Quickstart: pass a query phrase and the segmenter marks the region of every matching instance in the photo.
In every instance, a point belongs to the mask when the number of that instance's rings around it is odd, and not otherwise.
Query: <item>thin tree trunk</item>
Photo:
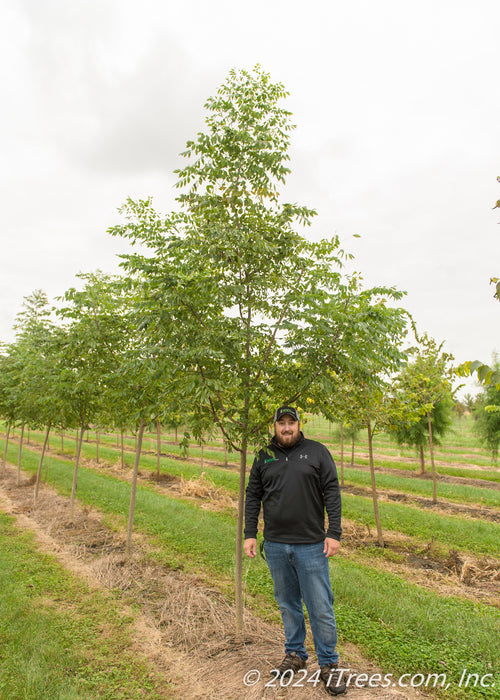
[[[82,421],[79,439],[78,438],[78,430],[77,433],[77,446],[73,476],[72,488],[70,502],[70,522],[73,522],[74,518],[74,507],[77,485],[77,479],[79,462],[80,458],[83,439],[84,439],[85,423],[86,422]]]
[[[131,494],[129,512],[126,546],[126,555],[129,559],[131,555],[132,547],[132,534],[135,506],[137,480],[140,457],[145,426],[145,420],[141,418],[141,421],[137,437],[137,442],[132,480]]]
[[[3,458],[3,467],[2,472],[5,476],[6,467],[7,455],[9,440],[11,426],[11,422],[10,419],[7,426],[7,430],[6,434],[4,451]]]
[[[61,452],[63,455],[64,451],[64,425],[61,430]]]
[[[355,467],[354,466],[355,448],[355,437],[353,432],[351,439],[351,468]]]
[[[161,447],[161,425],[159,420],[157,420],[156,429],[157,427],[157,479],[159,482],[160,478],[160,469]]]
[[[341,470],[341,486],[344,486],[344,427],[343,423],[341,423],[340,428],[340,446],[341,450],[340,454]]]
[[[200,470],[200,478],[203,478],[204,466],[204,448],[203,437],[202,435],[200,442],[201,451]]]
[[[123,470],[124,466],[124,430],[121,430],[121,467]]]
[[[247,440],[245,437],[242,442],[240,457],[240,468],[239,481],[238,504],[236,548],[235,571],[235,594],[236,616],[236,628],[240,633],[243,629],[243,573],[242,558],[243,536],[244,502],[246,469],[247,447]]]
[[[378,496],[376,487],[375,474],[373,455],[373,450],[371,426],[371,422],[368,417],[367,424],[369,455],[371,482],[372,497],[377,531],[377,536],[378,544],[382,547],[384,547],[384,542],[382,530],[378,505]]]
[[[228,464],[228,453],[227,444],[224,440],[224,464],[227,468]]]
[[[431,462],[433,483],[433,497],[432,502],[437,504],[437,476],[435,466],[433,447],[433,442],[432,427],[430,413],[428,410],[427,415],[429,435],[429,445]]]
[[[42,467],[47,445],[48,443],[51,426],[50,422],[47,427],[44,441],[41,454],[37,472],[36,477],[34,493],[34,503],[36,506],[41,478]]]
[[[99,454],[100,436],[99,432],[96,428],[96,461],[99,465]]]
[[[22,423],[21,428],[19,447],[18,453],[17,476],[17,486],[21,485],[20,484],[21,474],[21,463],[22,451],[24,432],[24,423]]]
[[[419,475],[423,475],[425,472],[425,462],[424,449],[423,445],[420,445],[419,448],[420,469]]]
[[[185,458],[186,460],[189,459],[189,443],[187,443],[185,450]],[[188,427],[187,421],[187,417],[185,417],[184,426],[184,431],[186,435]]]

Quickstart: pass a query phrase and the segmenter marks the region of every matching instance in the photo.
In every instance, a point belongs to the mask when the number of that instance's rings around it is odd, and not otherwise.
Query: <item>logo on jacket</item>
[[[301,459],[307,459],[308,457],[308,455],[306,454],[300,454],[299,457]]]

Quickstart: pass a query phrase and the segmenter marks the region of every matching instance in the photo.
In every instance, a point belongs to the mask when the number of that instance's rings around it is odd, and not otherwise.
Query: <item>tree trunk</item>
[[[49,423],[47,427],[44,441],[41,454],[37,472],[36,477],[34,495],[34,504],[36,505],[41,477],[42,467],[47,445],[48,443],[51,424]]]
[[[247,446],[247,440],[245,437],[242,442],[240,457],[240,467],[238,501],[237,530],[236,545],[235,574],[235,594],[236,616],[236,628],[239,633],[243,630],[243,569],[242,562],[244,505],[245,484],[246,472]]]
[[[419,448],[420,462],[420,475],[423,475],[425,472],[425,463],[424,448],[421,444]]]
[[[135,505],[137,480],[140,457],[145,426],[145,420],[141,419],[140,427],[138,432],[137,439],[134,466],[132,480],[131,494],[129,512],[126,546],[126,555],[129,559],[131,555],[132,547],[132,534]]]
[[[340,428],[340,449],[341,449],[340,453],[341,471],[341,480],[340,485],[344,487],[344,428],[343,423],[341,423]]]
[[[351,443],[351,468],[355,467],[354,466],[355,446],[355,440],[354,433],[352,434]]]
[[[201,452],[200,467],[200,478],[203,478],[204,470],[204,448],[203,435],[200,441]]]
[[[11,422],[10,419],[7,426],[7,430],[5,440],[5,444],[3,458],[3,468],[2,473],[5,474],[6,468],[7,455],[9,440],[11,426]]]
[[[99,465],[99,451],[100,437],[99,432],[100,431],[96,430],[96,461]]]
[[[432,470],[433,488],[433,497],[432,502],[437,504],[437,476],[435,466],[434,456],[433,449],[433,442],[432,427],[430,413],[428,410],[427,415],[429,435],[429,444],[431,463]]]
[[[61,454],[65,453],[64,452],[64,425],[61,430]]]
[[[372,436],[370,419],[368,417],[367,424],[369,455],[371,482],[372,497],[377,531],[377,536],[378,544],[382,547],[384,547],[384,542],[382,530],[378,505],[378,496],[376,487],[373,454]]]
[[[227,444],[224,440],[224,466],[228,467],[228,453]]]
[[[161,447],[161,425],[159,420],[158,419],[156,424],[157,432],[157,481],[161,480],[160,479],[160,469]]]
[[[20,484],[21,474],[21,464],[22,450],[24,431],[24,423],[22,423],[21,428],[19,447],[18,453],[17,476],[17,486],[21,485]]]
[[[124,469],[124,430],[121,430],[121,468]]]
[[[85,423],[86,422],[82,421],[79,440],[77,431],[77,447],[73,477],[71,496],[70,503],[70,522],[73,522],[74,518],[74,505],[77,486],[77,479],[78,469],[81,452],[82,444],[84,436],[85,427]]]

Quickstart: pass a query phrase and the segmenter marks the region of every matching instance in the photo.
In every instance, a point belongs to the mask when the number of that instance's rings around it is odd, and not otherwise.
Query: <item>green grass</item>
[[[500,507],[500,490],[457,484],[451,484],[444,482],[438,482],[437,488],[438,500],[444,499],[452,502],[493,507]],[[431,479],[423,479],[416,477],[406,477],[380,472],[376,472],[376,479],[377,489],[389,489],[405,494],[412,494],[432,498],[433,484]],[[368,471],[345,468],[344,473],[345,483],[350,485],[371,486],[371,477]]]
[[[491,481],[496,483],[500,483],[500,471],[491,469],[487,470],[475,469],[469,469],[458,467],[452,467],[440,465],[436,469],[437,473],[445,475],[462,477],[482,481]],[[405,462],[399,462],[386,460],[379,458],[374,459],[375,467],[382,468],[404,470],[410,472],[415,472],[415,465]],[[355,464],[369,466],[369,458],[356,457]],[[337,464],[340,462],[336,459]],[[426,471],[430,472],[430,468]]]
[[[132,619],[121,614],[109,596],[88,589],[85,585],[62,568],[55,559],[36,550],[31,533],[21,532],[14,527],[12,518],[0,512],[0,674],[0,696],[6,700],[77,699],[158,698],[161,691],[158,679],[154,679],[151,668],[131,650]]]
[[[438,542],[461,551],[498,556],[498,543],[500,539],[500,524],[476,519],[464,519],[459,516],[447,516],[404,504],[380,502],[379,506],[383,530],[396,531],[418,539],[425,543],[431,540]],[[100,508],[107,510],[106,494],[116,488],[117,481],[114,477],[88,469],[79,468],[79,498],[89,504],[95,503]],[[375,528],[375,523],[371,498],[343,493],[343,517]],[[71,487],[72,465],[53,458],[46,458],[46,464],[49,469],[49,480],[65,490],[66,494],[70,493]],[[206,474],[215,485],[223,487],[235,495],[238,489],[238,473],[221,468],[206,468]],[[186,462],[163,459],[161,469],[188,479],[199,475],[199,467]],[[35,472],[38,462],[37,456],[27,451],[23,459],[25,468]],[[130,486],[126,484],[127,492],[120,491],[120,514],[124,516],[128,513],[128,494]],[[156,458],[142,455],[141,460],[141,469],[156,470]],[[104,495],[99,496],[100,489],[96,480],[101,478],[107,479]],[[14,461],[17,457],[17,448],[12,444],[9,448],[10,459]],[[132,463],[133,455],[128,453],[127,462]],[[139,492],[149,487],[140,487]],[[224,514],[220,517],[231,517]]]
[[[358,644],[377,662],[393,673],[439,673],[446,669],[452,684],[446,695],[447,699],[465,697],[464,691],[455,687],[463,669],[483,675],[490,672],[500,655],[500,623],[498,609],[464,600],[439,596],[386,572],[338,557],[332,563],[333,588],[337,598],[336,609],[341,640]],[[221,579],[233,576],[234,560],[235,519],[226,513],[207,512],[190,503],[169,498],[156,492],[153,487],[138,485],[135,528],[150,534],[163,550],[163,560],[172,565],[181,565]],[[77,494],[79,499],[111,514],[118,515],[124,523],[128,510],[129,484],[101,472],[81,467]],[[248,603],[268,616],[270,609],[276,611],[273,601],[271,580],[264,562],[258,559],[245,562],[245,579]],[[70,464],[51,458],[48,478],[62,492],[69,493],[72,469]],[[420,523],[414,519],[419,510],[398,505],[394,512],[406,510],[410,523],[416,531],[425,525],[425,516]],[[490,689],[468,688],[467,697],[492,699],[498,696]],[[34,471],[39,456],[24,452],[23,468]],[[351,497],[347,499],[349,509],[356,502],[362,505],[362,518],[369,512],[368,499]],[[430,529],[434,537],[439,520],[435,520]],[[484,541],[490,543],[490,532],[483,533]],[[464,521],[465,531],[475,521]],[[11,459],[18,452],[13,445]],[[467,532],[460,531],[460,537],[467,537]]]
[[[480,486],[482,479],[478,479],[478,486],[473,486],[438,482],[438,499],[445,499],[453,502],[474,504],[493,507],[500,507],[500,491]],[[432,497],[432,480],[412,476],[408,477],[378,472],[376,478],[378,487],[382,489],[391,489],[399,492]],[[187,479],[199,476],[200,466],[185,460],[180,461],[173,458],[161,457],[160,463],[162,472],[166,471],[173,475],[182,476]],[[215,484],[234,492],[238,490],[238,477],[229,469],[222,467],[205,466],[204,470]],[[370,485],[370,474],[366,471],[345,467],[344,472],[347,483],[365,486]],[[112,438],[100,445],[99,454],[101,460],[113,464],[121,459]],[[141,457],[141,469],[156,471],[157,461],[156,456],[143,453]],[[95,459],[95,445],[84,442],[82,447],[83,455],[88,458]],[[75,440],[68,437],[65,441],[68,457],[76,451]],[[124,460],[127,465],[133,465],[134,457],[133,452],[125,452]],[[52,449],[60,448],[60,441],[54,436],[51,441]],[[32,438],[40,442],[43,438],[42,433],[32,433]],[[492,471],[485,473],[490,480],[496,475]],[[474,477],[477,472],[469,469],[467,475]],[[413,466],[403,465],[413,475]],[[386,462],[387,465],[394,466],[393,462]],[[452,472],[458,474],[456,469]]]
[[[337,623],[342,637],[361,640],[366,651],[384,665],[402,673],[446,673],[451,686],[444,697],[471,697],[498,698],[500,643],[500,611],[453,597],[445,597],[411,584],[394,575],[372,569],[364,565],[348,562],[339,557],[331,564],[332,586],[335,594]],[[478,673],[480,677],[491,672],[497,677],[488,681],[495,683],[496,688],[458,689],[458,682],[465,668],[471,673]]]
[[[477,554],[487,554],[498,557],[500,537],[500,524],[474,519],[465,519],[458,516],[448,516],[421,510],[413,506],[379,501],[379,508],[383,531],[399,532],[424,541],[435,541],[462,551],[466,551]],[[368,497],[343,494],[342,499],[342,507],[343,517],[375,527],[372,500]]]

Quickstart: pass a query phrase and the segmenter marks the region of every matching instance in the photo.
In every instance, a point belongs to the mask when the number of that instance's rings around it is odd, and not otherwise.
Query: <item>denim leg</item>
[[[306,634],[305,622],[302,604],[302,599],[298,576],[292,562],[294,545],[265,541],[265,548],[266,560],[274,583],[274,595],[280,609],[285,635],[285,653],[296,652],[298,656],[306,660],[308,656],[304,643]]]
[[[329,559],[323,554],[324,542],[315,544],[293,545],[294,554],[293,561],[299,582],[302,597],[307,607],[314,643],[319,665],[323,666],[330,663],[337,663],[339,656],[336,651],[337,637],[336,622],[333,607],[334,598],[332,593],[329,570]]]

